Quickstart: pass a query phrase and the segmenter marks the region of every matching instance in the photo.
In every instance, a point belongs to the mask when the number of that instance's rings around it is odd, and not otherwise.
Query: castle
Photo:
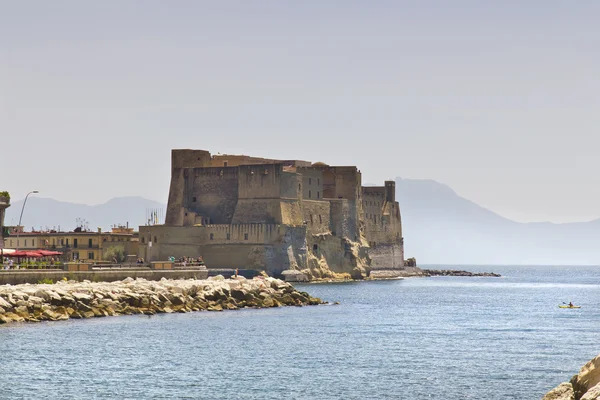
[[[387,181],[381,187],[362,187],[361,172],[354,166],[334,166],[297,160],[277,160],[238,155],[213,155],[205,150],[172,149],[171,181],[165,225],[140,226],[140,255],[148,261],[165,260],[172,256],[202,257],[209,268],[234,268],[264,270],[270,275],[279,275],[285,270],[301,271],[311,278],[324,278],[344,274],[357,278],[372,276],[403,276],[411,267],[405,267],[400,209],[395,199],[395,182]]]

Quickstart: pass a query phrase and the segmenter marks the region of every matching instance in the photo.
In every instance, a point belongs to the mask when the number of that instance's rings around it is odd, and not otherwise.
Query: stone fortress
[[[172,256],[203,257],[208,268],[233,268],[263,270],[269,274],[276,276],[287,270],[300,271],[310,279],[349,276],[359,279],[366,277],[397,277],[418,273],[418,267],[405,266],[400,208],[395,199],[395,182],[387,181],[381,187],[362,187],[361,172],[354,166],[334,166],[297,160],[277,160],[238,155],[215,155],[203,150],[174,149],[172,153],[171,183],[165,225],[140,226],[140,255],[147,261],[165,260]]]

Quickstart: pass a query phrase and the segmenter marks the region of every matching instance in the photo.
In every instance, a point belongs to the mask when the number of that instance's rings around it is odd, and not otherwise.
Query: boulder
[[[5,298],[0,297],[0,307],[1,307],[6,310],[9,310],[13,308],[13,305],[4,299]]]
[[[573,376],[570,382],[573,388],[575,399],[579,399],[590,389],[600,383],[600,355],[598,355],[583,366],[577,375]]]
[[[567,382],[566,383],[562,383],[558,386],[549,392],[544,396],[542,400],[574,400],[574,394],[572,385]]]
[[[600,399],[600,384],[598,384],[593,387],[586,392],[580,400],[596,400]]]

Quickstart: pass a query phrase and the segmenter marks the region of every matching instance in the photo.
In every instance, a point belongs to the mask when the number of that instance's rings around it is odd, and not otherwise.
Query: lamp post
[[[20,231],[21,223],[22,218],[24,209],[27,201],[28,196],[31,194],[36,194],[40,192],[36,190],[35,190],[28,193],[27,194],[24,201],[21,212],[17,229],[17,245],[15,249],[18,251],[19,245],[19,235]]]

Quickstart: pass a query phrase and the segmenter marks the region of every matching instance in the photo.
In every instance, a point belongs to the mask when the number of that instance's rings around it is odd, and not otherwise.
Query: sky
[[[170,149],[193,148],[225,153],[326,162],[332,165],[358,165],[364,182],[379,183],[395,177],[436,180],[452,187],[458,194],[513,220],[565,222],[600,219],[600,112],[600,25],[600,2],[595,0],[455,1],[254,0],[208,1],[16,1],[0,0],[0,190],[9,190],[16,201],[32,190],[40,190],[39,196],[96,205],[114,197],[137,195],[166,203],[170,176]]]

